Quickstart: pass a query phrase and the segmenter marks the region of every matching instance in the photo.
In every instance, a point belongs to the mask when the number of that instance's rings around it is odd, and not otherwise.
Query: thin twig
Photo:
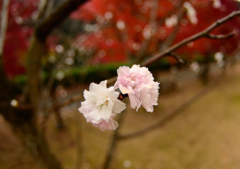
[[[236,32],[234,31],[231,32],[227,34],[223,34],[217,35],[209,34],[205,36],[211,39],[226,39],[236,36]]]
[[[151,31],[150,29],[150,34],[152,34],[152,30],[154,30],[154,32],[156,28],[157,12],[158,12],[159,0],[152,0],[152,6],[150,14],[149,24]],[[141,49],[137,54],[138,59],[141,60],[144,55],[145,54],[148,47],[151,41],[151,36],[153,35],[150,35],[150,37],[144,39],[141,45]]]
[[[178,1],[176,4],[176,2],[174,3],[170,1],[169,1],[172,5],[173,9],[168,11],[163,17],[159,18],[158,22],[156,23],[161,26],[162,25],[164,24],[166,19],[176,13],[176,10],[179,10],[182,6],[182,4],[186,1],[188,0],[180,0],[182,1]]]
[[[40,22],[36,28],[36,37],[41,40],[45,42],[46,38],[52,30],[58,26],[62,21],[66,19],[67,16],[73,11],[77,9],[79,5],[81,5],[87,1],[88,0],[68,0],[61,5],[52,13],[45,19],[41,22]]]
[[[236,11],[235,11],[223,18],[215,22],[208,27],[204,30],[189,37],[184,39],[178,43],[157,54],[148,59],[141,64],[143,66],[147,66],[159,59],[165,56],[170,55],[168,54],[184,46],[190,42],[191,42],[204,37],[209,38],[212,38],[210,37],[209,37],[209,33],[216,28],[228,21],[234,18],[235,17],[240,15],[240,10]]]
[[[177,55],[173,53],[168,54],[173,57],[179,62],[182,64],[184,64],[184,62],[182,58]]]
[[[186,9],[183,7],[181,7],[178,15],[176,16],[178,16],[177,19],[178,20],[176,25],[174,27],[172,31],[168,36],[162,45],[161,44],[160,51],[162,51],[170,46],[171,46],[171,45],[176,37],[181,25],[181,21],[184,16],[186,12],[185,13]],[[184,2],[183,0],[181,4]]]
[[[132,60],[132,55],[130,50],[129,47],[128,48],[126,41],[127,43],[128,37],[127,31],[126,29],[122,30],[119,30],[119,27],[118,29],[115,23],[114,27],[117,33],[116,34],[116,35],[120,41],[122,43],[125,56],[130,60]]]

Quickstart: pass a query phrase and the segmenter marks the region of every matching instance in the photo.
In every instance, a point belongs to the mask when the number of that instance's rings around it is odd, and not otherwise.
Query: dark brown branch
[[[166,116],[158,122],[146,128],[139,131],[124,135],[118,137],[119,140],[123,140],[128,139],[146,134],[151,131],[158,128],[162,127],[166,124],[174,119],[184,111],[182,110],[184,110],[197,101],[207,94],[212,90],[220,83],[224,76],[225,70],[226,69],[223,69],[219,76],[211,83],[191,98],[181,105],[170,114]]]
[[[169,1],[172,5],[173,9],[169,11],[162,17],[158,20],[158,25],[163,25],[165,22],[166,18],[170,17],[171,16],[176,13],[176,11],[180,9],[185,1],[188,1],[186,0],[182,0],[180,1],[176,2],[178,3],[174,3],[170,1]]]
[[[161,46],[160,49],[160,51],[162,51],[170,46],[171,46],[171,45],[176,37],[181,25],[181,21],[184,16],[186,12],[185,12],[186,10],[183,6],[178,13],[177,18],[178,18],[178,22],[174,27],[171,33],[170,34]],[[181,5],[183,3],[182,1]]]
[[[159,59],[165,56],[170,55],[168,54],[184,46],[190,42],[194,41],[203,37],[209,38],[208,36],[211,31],[228,21],[234,18],[235,17],[240,15],[240,10],[237,11],[235,11],[223,18],[215,22],[204,30],[183,40],[176,44],[171,47],[168,48],[162,52],[159,53],[153,56],[145,61],[140,65],[145,66],[147,66]]]
[[[184,63],[183,59],[176,55],[177,54],[172,53],[168,54],[173,57],[179,62],[182,64],[184,64]]]
[[[36,37],[41,40],[44,41],[51,31],[59,25],[62,21],[68,17],[70,13],[78,8],[78,6],[86,2],[88,0],[68,0],[57,8],[53,13],[41,22],[40,22],[36,28]]]
[[[38,108],[39,88],[40,81],[39,77],[39,73],[41,65],[41,58],[47,53],[45,43],[46,37],[50,34],[52,30],[58,26],[66,17],[80,5],[87,1],[85,0],[68,0],[59,7],[51,14],[46,18],[39,18],[39,22],[37,26],[36,27],[34,36],[33,36],[31,44],[29,48],[27,59],[27,63],[28,67],[27,66],[28,80],[29,92],[29,96],[31,103],[34,108],[35,112],[36,112]]]

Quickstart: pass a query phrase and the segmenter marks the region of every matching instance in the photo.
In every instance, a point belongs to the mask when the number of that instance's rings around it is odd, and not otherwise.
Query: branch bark
[[[60,24],[62,23],[62,21],[66,19],[72,11],[76,10],[80,5],[81,5],[88,1],[86,0],[69,0],[67,1],[61,5],[52,13],[45,19],[37,24],[36,31],[36,37],[44,42],[46,42],[45,41],[47,37],[52,31],[55,28]]]
[[[59,25],[70,13],[78,8],[78,6],[86,2],[88,0],[68,0],[57,8],[53,13],[49,15],[46,19],[42,20],[44,18],[39,18],[39,21],[35,29],[35,33],[33,36],[29,50],[27,58],[28,66],[27,70],[28,74],[28,78],[29,94],[31,104],[34,108],[35,113],[36,112],[38,108],[39,86],[39,76],[41,64],[41,57],[47,53],[45,43],[47,37],[51,32],[51,31]]]
[[[1,26],[0,38],[1,36],[0,41],[0,66],[4,66],[1,64],[3,64],[2,57],[3,53],[3,49],[5,38],[7,28],[8,20],[8,12],[9,0],[4,0],[3,2],[2,11]]]

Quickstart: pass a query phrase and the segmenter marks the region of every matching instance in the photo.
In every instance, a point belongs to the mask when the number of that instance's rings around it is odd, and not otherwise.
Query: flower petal
[[[126,104],[119,100],[116,100],[114,105],[113,108],[113,112],[118,113],[122,112],[125,108],[126,110]]]
[[[107,122],[103,120],[99,123],[98,124],[94,124],[92,125],[99,128],[103,131],[108,130],[114,130],[118,127],[118,123],[112,119],[110,119],[109,122]]]

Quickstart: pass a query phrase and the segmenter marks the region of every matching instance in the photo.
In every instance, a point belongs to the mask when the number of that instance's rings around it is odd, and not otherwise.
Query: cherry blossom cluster
[[[94,126],[99,128],[103,131],[108,130],[115,130],[118,126],[118,124],[113,118],[124,110],[126,109],[126,104],[118,99],[120,93],[114,90],[119,89],[122,95],[128,95],[130,102],[131,108],[138,110],[142,106],[149,112],[153,112],[153,106],[158,105],[159,83],[155,82],[151,72],[145,67],[141,67],[138,65],[133,65],[131,68],[124,66],[118,68],[117,73],[118,75],[116,83],[111,87],[107,88],[107,80],[103,81],[98,84],[92,82],[89,87],[89,91],[84,90],[84,94],[85,101],[81,102],[81,107],[78,109],[83,115],[87,120],[88,123],[92,123]]]

